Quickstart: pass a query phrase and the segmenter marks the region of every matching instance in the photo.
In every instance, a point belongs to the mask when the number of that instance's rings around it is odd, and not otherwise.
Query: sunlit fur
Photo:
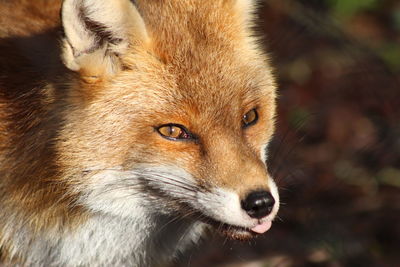
[[[251,27],[255,3],[250,0],[136,0],[134,5],[130,0],[67,0],[62,3],[55,0],[4,0],[0,4],[0,260],[11,266],[158,266],[170,261],[202,236],[205,228],[215,228],[230,238],[245,240],[257,235],[249,230],[260,223],[273,220],[279,208],[278,191],[265,166],[266,149],[274,129],[275,103],[275,83],[267,58],[260,49]],[[270,190],[276,201],[271,214],[259,220],[249,217],[239,202],[254,190]],[[170,123],[182,125],[193,134],[191,140],[170,140],[160,135],[156,127]],[[242,116],[253,109],[257,110],[258,122],[246,128],[242,127]]]

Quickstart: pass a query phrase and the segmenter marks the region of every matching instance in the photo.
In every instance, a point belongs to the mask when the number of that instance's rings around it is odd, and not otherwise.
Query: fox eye
[[[157,128],[156,129],[161,136],[167,139],[174,140],[182,140],[193,139],[193,136],[188,132],[184,126],[175,124],[165,124],[167,125],[162,125]]]
[[[258,114],[256,110],[257,109],[252,109],[243,116],[242,121],[242,127],[245,128],[250,126],[254,124],[258,121]]]

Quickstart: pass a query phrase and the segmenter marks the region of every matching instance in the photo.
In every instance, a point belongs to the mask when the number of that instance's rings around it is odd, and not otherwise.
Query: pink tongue
[[[251,228],[251,231],[261,234],[265,233],[266,232],[270,229],[272,224],[271,221],[268,221]]]

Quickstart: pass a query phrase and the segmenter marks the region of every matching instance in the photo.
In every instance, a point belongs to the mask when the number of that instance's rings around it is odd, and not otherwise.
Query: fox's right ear
[[[65,36],[63,40],[63,51],[62,57],[65,65],[70,69],[74,71],[79,71],[83,76],[99,77],[103,75],[108,75],[116,73],[121,67],[120,57],[122,57],[129,47],[146,41],[147,37],[146,27],[142,18],[138,11],[130,0],[64,0],[62,8],[61,17]]]

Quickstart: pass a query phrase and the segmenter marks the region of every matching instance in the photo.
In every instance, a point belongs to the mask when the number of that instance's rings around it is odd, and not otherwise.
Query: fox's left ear
[[[124,55],[129,47],[146,41],[147,37],[146,27],[141,16],[136,8],[130,0],[64,0],[61,15],[64,33],[62,57],[65,65],[70,69],[74,71],[79,71],[81,75],[98,77],[99,76],[113,74],[120,70],[121,66],[120,57]]]

